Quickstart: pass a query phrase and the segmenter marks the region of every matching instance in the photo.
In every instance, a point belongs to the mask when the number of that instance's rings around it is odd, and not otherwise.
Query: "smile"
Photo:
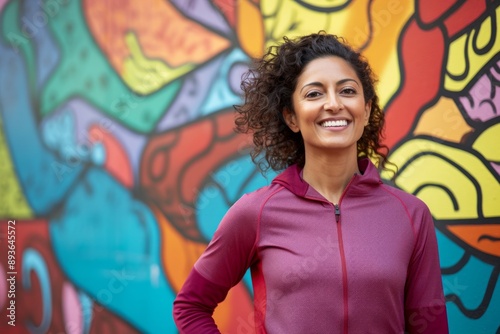
[[[330,121],[325,121],[319,124],[323,127],[340,127],[347,126],[348,123],[347,120],[328,120]]]

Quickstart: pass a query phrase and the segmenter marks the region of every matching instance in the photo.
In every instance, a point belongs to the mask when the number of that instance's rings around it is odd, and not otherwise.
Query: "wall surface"
[[[398,174],[383,173],[384,180],[423,199],[432,210],[439,243],[442,275],[452,333],[500,333],[500,4],[492,0],[376,0],[169,0],[125,1],[117,0],[0,0],[0,333],[177,333],[172,317],[172,300],[229,206],[244,193],[270,183],[275,174],[261,175],[248,158],[249,138],[233,133],[233,105],[242,103],[239,82],[250,61],[286,35],[290,37],[323,30],[343,36],[369,59],[379,78],[378,91],[387,116],[386,143],[391,147],[390,159],[399,166]],[[216,312],[216,319],[223,333],[248,333],[251,325],[252,295],[248,274]]]

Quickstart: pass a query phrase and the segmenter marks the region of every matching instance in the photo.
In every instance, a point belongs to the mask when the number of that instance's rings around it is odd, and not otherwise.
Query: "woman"
[[[219,333],[212,317],[215,306],[224,299],[229,289],[240,281],[247,269],[251,269],[254,294],[255,328],[258,333],[437,333],[448,333],[447,320],[433,220],[426,205],[417,198],[382,183],[373,159],[382,169],[386,162],[385,148],[380,141],[384,120],[374,88],[374,76],[367,62],[340,38],[321,32],[292,40],[284,37],[284,43],[269,50],[245,76],[242,85],[245,96],[244,105],[235,107],[238,113],[236,123],[238,131],[253,134],[254,148],[251,158],[265,168],[285,169],[270,185],[242,197],[227,212],[208,247],[196,264],[174,302],[174,317],[181,333]]]

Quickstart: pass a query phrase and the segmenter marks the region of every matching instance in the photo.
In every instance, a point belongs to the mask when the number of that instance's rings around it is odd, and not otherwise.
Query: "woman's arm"
[[[182,288],[179,292],[174,302],[174,306],[173,313],[176,324],[181,333],[202,333],[213,334],[220,333],[212,317],[215,307],[224,300],[228,292],[228,289],[213,283],[206,279],[193,268]]]
[[[430,334],[444,334],[448,333],[448,325],[446,308],[443,290],[436,236],[432,217],[427,207],[414,216],[414,220],[419,223],[416,227],[416,242],[410,265],[409,266],[405,291],[405,313],[406,329],[409,333]]]
[[[175,299],[173,313],[176,324],[181,333],[190,334],[208,333],[206,334],[220,333],[212,316],[217,305],[225,299],[230,289],[239,282],[254,260],[257,231],[259,204],[254,202],[254,196],[246,195],[234,204],[225,215],[207,248],[198,260]]]

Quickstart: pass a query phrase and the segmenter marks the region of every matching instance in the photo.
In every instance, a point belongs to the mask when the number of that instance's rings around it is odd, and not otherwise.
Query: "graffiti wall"
[[[387,116],[386,144],[391,148],[390,160],[400,167],[396,174],[382,173],[383,180],[419,197],[429,205],[435,220],[451,333],[500,333],[500,3],[493,0],[376,0],[158,0],[136,1],[106,0],[0,0],[0,333],[177,333],[171,314],[174,297],[229,206],[244,193],[270,183],[275,174],[261,175],[247,155],[251,139],[233,132],[233,105],[241,103],[240,79],[252,59],[286,35],[290,37],[323,30],[343,36],[369,59],[379,78],[378,91]],[[223,333],[250,333],[252,325],[252,292],[248,274],[216,311],[215,318]]]

